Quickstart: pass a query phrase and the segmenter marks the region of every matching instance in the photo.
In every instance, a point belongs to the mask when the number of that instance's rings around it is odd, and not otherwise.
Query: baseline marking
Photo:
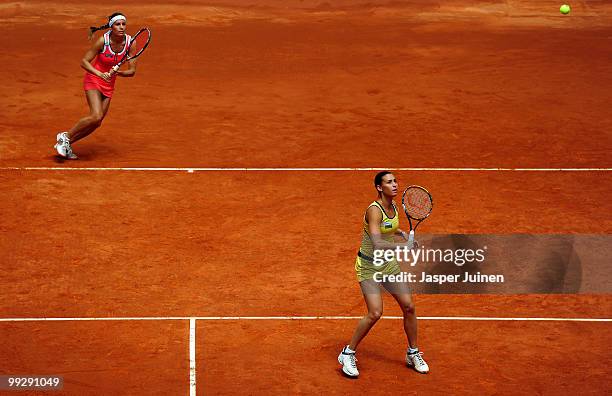
[[[607,172],[612,171],[612,168],[468,168],[421,167],[405,168],[399,167],[379,168],[355,167],[287,168],[259,168],[255,167],[251,168],[212,167],[208,168],[204,167],[196,167],[192,168],[184,167],[153,168],[149,167],[0,167],[1,171],[135,171],[186,172],[190,173],[199,172],[216,172],[220,171],[237,172],[285,171],[311,171],[315,172],[324,171],[379,171],[383,170],[402,171],[447,172],[447,171],[468,172],[472,171],[477,172],[587,172]]]
[[[160,321],[175,320],[180,321],[185,320],[189,320],[189,382],[190,396],[196,396],[196,320],[203,320],[215,321],[220,320],[273,320],[354,320],[361,319],[363,316],[216,316],[204,316],[200,317],[100,317],[78,318],[61,317],[39,318],[0,318],[0,322],[32,322],[51,321],[55,322],[60,321],[68,322],[79,321]],[[612,322],[612,318],[541,318],[533,317],[515,318],[493,317],[452,317],[420,317],[419,320],[457,320],[480,321],[558,321],[581,322]],[[399,320],[404,318],[399,316],[383,316],[382,319],[392,319]]]
[[[202,316],[200,317],[87,317],[72,317],[26,318],[0,318],[0,322],[30,322],[53,321],[160,321],[177,320],[175,321],[190,320],[190,351],[192,330],[195,347],[195,324],[196,320],[211,321],[234,320],[354,320],[361,319],[363,316]],[[446,320],[469,321],[559,321],[582,322],[612,322],[612,318],[574,318],[544,317],[475,317],[463,316],[459,317],[451,316],[447,316],[431,317],[424,316],[416,318],[419,320]],[[383,319],[399,320],[404,318],[400,316],[382,316]],[[195,366],[195,358],[193,363]]]
[[[189,366],[190,370],[189,374],[190,392],[190,396],[196,396],[196,348],[195,344],[196,336],[196,318],[190,318],[189,321]]]

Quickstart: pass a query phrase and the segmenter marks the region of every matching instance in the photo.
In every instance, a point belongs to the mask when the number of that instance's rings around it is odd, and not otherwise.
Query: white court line
[[[195,344],[196,336],[196,319],[190,317],[189,322],[189,363],[190,371],[189,375],[190,391],[190,396],[196,396],[196,348]]]
[[[162,321],[166,321],[173,320],[177,321],[190,320],[190,337],[191,335],[191,323],[194,323],[194,341],[195,339],[195,321],[200,320],[212,321],[233,320],[342,320],[355,320],[360,319],[364,316],[203,316],[197,317],[95,317],[81,318],[77,317],[21,318],[0,318],[0,322],[30,322],[53,321]],[[612,322],[612,318],[574,318],[544,317],[474,317],[464,316],[460,317],[448,316],[442,316],[432,317],[420,316],[418,320],[445,320],[468,321],[560,321],[583,322]],[[404,319],[401,316],[384,316],[381,318],[395,320]]]
[[[306,168],[256,168],[258,167],[248,168],[214,167],[196,167],[192,168],[184,167],[162,167],[158,168],[148,167],[0,167],[1,171],[150,171],[173,172],[217,172],[221,171],[234,172],[287,171],[297,171],[304,172],[311,171],[315,172],[326,171],[379,171],[383,170],[402,171],[446,172],[447,171],[468,172],[472,171],[479,172],[573,172],[607,172],[612,171],[612,168],[468,168],[442,168],[431,167],[393,168],[342,167],[316,168],[318,167]]]
[[[215,316],[203,316],[201,317],[108,317],[71,318],[67,317],[45,318],[0,318],[0,322],[19,322],[62,321],[68,322],[73,321],[146,321],[189,320],[189,378],[190,396],[196,396],[196,320],[203,320],[292,320],[354,320],[361,319],[363,316]],[[493,317],[419,317],[418,320],[456,320],[479,321],[558,321],[581,322],[612,322],[612,319],[604,318],[543,318],[531,317],[515,318]],[[382,319],[394,319],[398,320],[404,318],[399,316],[383,316]]]

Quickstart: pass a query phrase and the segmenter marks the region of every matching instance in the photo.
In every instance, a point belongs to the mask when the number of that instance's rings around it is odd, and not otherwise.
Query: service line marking
[[[353,171],[379,171],[383,170],[400,171],[429,172],[607,172],[612,171],[612,168],[478,168],[462,167],[464,168],[442,167],[390,167],[388,168],[368,167],[254,167],[167,167],[0,167],[1,171],[46,171],[75,172],[79,171],[86,172],[98,171],[119,172],[186,172],[190,173],[199,172],[279,172],[287,171],[292,172]]]
[[[20,318],[0,318],[0,322],[33,322],[56,321],[64,321],[68,322],[75,321],[181,321],[185,320],[190,322],[190,338],[193,330],[193,336],[195,341],[195,324],[196,320],[210,321],[266,320],[280,320],[284,321],[299,320],[354,320],[361,319],[363,316],[196,316],[192,317],[172,316],[170,317],[42,317]],[[612,322],[612,318],[574,318],[552,317],[483,317],[461,316],[420,316],[418,320],[444,320],[467,321],[559,321],[582,322]],[[404,318],[400,316],[383,316],[383,319],[397,320]]]

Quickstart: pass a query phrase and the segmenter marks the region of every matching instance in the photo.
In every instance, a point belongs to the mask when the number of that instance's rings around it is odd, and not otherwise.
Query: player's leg
[[[80,119],[73,128],[68,131],[68,135],[70,143],[74,143],[90,134],[100,126],[109,108],[111,99],[103,95],[100,91],[94,90],[86,90],[86,95],[90,110],[89,116]]]
[[[406,362],[408,366],[413,367],[420,373],[428,373],[429,367],[422,357],[422,354],[419,350],[417,344],[417,320],[414,302],[408,284],[404,282],[395,282],[392,284],[384,284],[385,288],[390,292],[398,303],[403,313],[403,318],[404,328],[408,342],[408,347],[406,357]]]
[[[338,358],[339,363],[343,365],[343,372],[348,375],[356,378],[359,374],[357,367],[355,355],[357,347],[363,338],[367,335],[370,330],[382,315],[383,309],[383,302],[380,288],[378,284],[372,280],[366,280],[359,283],[367,306],[368,312],[359,322],[351,339],[350,344],[344,347]]]
[[[380,318],[383,312],[383,300],[379,284],[372,280],[365,280],[359,283],[360,285],[368,311],[366,315],[359,322],[348,347],[352,350],[355,350],[361,341]]]
[[[105,113],[104,106],[108,111],[108,106],[110,102],[110,98],[106,98],[108,103],[104,103],[105,98],[98,90],[86,90],[85,92],[90,110],[89,116],[82,118],[68,131],[59,133],[56,138],[57,140],[55,147],[58,153],[62,156],[69,159],[75,159],[79,158],[72,152],[71,144],[92,132],[100,125]]]
[[[395,299],[398,303],[402,311],[404,319],[403,322],[405,333],[407,337],[409,347],[413,348],[417,348],[417,320],[415,310],[415,306],[410,293],[401,293],[399,294],[394,291],[392,294]]]
[[[78,140],[80,140],[90,134],[98,128],[105,117],[108,111],[110,104],[111,100],[107,97],[103,97],[102,102],[102,119],[98,122],[94,124],[89,127],[84,129],[76,136],[71,139],[71,144]]]

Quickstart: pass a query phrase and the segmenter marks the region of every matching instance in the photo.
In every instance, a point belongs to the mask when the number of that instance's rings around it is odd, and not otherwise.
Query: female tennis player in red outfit
[[[129,48],[131,37],[125,33],[126,29],[127,19],[122,13],[117,12],[109,16],[108,23],[99,27],[90,28],[91,34],[98,30],[109,29],[103,36],[97,39],[93,45],[86,53],[81,62],[81,66],[86,72],[84,79],[84,89],[90,111],[89,115],[79,120],[69,131],[61,132],[57,135],[57,141],[55,148],[60,156],[70,159],[78,158],[72,151],[72,144],[90,134],[99,127],[107,113],[113,93],[116,77],[133,77],[136,72],[136,63],[134,59],[128,61],[128,70],[120,71],[116,66]]]

